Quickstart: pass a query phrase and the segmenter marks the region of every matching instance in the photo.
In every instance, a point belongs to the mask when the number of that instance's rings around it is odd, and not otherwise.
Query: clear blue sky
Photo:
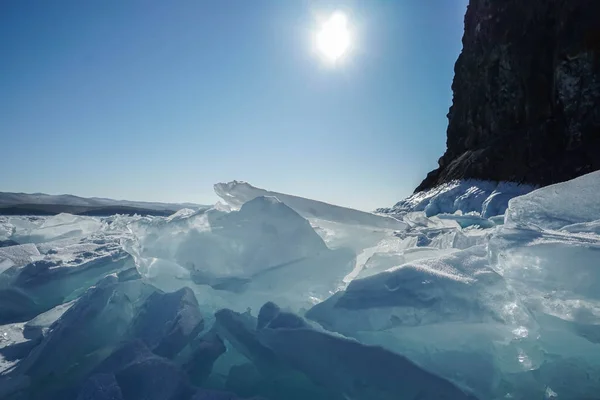
[[[363,209],[390,206],[410,193],[443,154],[454,62],[459,55],[467,0],[367,0],[363,1],[225,0],[187,0],[165,1],[143,0],[4,0],[0,4],[0,191],[62,193],[136,200],[214,202],[213,183],[239,179],[264,188]],[[315,55],[312,40],[317,27],[316,16],[327,15],[337,9],[345,11],[353,28],[354,48],[341,64],[332,69]]]

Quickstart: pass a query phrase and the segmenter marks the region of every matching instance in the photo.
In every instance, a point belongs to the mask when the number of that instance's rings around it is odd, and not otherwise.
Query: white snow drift
[[[465,213],[475,212],[486,218],[504,214],[510,199],[530,192],[535,189],[533,186],[516,184],[511,182],[494,182],[474,180],[453,181],[422,192],[416,193],[406,199],[399,202],[391,208],[382,208],[377,212],[393,215],[401,215],[413,211],[424,211],[427,216],[432,216],[437,214],[458,212]]]

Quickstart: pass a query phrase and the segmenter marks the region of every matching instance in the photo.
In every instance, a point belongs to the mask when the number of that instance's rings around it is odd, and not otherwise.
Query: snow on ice
[[[510,199],[530,192],[535,189],[533,186],[516,184],[511,182],[494,182],[474,180],[453,181],[422,192],[417,193],[399,202],[391,208],[381,208],[378,212],[391,215],[401,215],[407,212],[416,211],[424,211],[426,216],[431,216],[443,213],[466,213],[475,212],[486,218],[504,214]]]

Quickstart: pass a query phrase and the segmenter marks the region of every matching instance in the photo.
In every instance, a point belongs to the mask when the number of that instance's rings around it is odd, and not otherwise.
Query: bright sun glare
[[[316,37],[316,44],[319,51],[330,61],[335,62],[346,53],[350,46],[350,33],[347,26],[347,18],[342,12],[336,12],[323,24]]]

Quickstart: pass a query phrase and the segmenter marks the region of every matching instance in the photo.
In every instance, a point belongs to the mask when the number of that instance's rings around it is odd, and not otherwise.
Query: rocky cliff
[[[564,181],[600,168],[600,0],[471,0],[466,13],[462,52],[455,65],[455,77],[452,85],[453,103],[448,114],[447,151],[439,160],[439,168],[429,173],[416,190],[421,191],[451,180],[468,178],[512,181],[543,185]]]

